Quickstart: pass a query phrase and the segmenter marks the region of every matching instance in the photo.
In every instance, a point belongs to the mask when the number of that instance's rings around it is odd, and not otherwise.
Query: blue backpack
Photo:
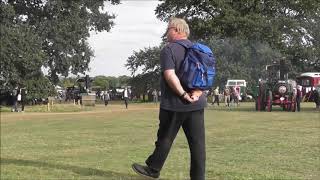
[[[209,47],[199,43],[195,43],[190,46],[178,41],[175,42],[186,48],[186,52],[184,61],[183,61],[179,71],[178,76],[182,85],[187,88],[191,89],[195,89],[208,90],[212,88],[214,82],[214,78],[216,73],[215,68],[215,59],[213,54]]]

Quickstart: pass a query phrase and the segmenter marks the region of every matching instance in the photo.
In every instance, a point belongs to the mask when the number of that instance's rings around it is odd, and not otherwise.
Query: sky
[[[105,9],[108,12],[116,14],[115,25],[110,32],[92,32],[88,41],[94,53],[92,60],[89,65],[90,71],[87,73],[91,76],[103,75],[108,76],[117,76],[126,75],[130,76],[130,73],[125,66],[128,57],[132,56],[134,51],[138,51],[141,49],[160,45],[161,41],[161,37],[165,31],[166,27],[166,23],[157,19],[154,11],[159,1],[130,1],[121,1],[121,4],[117,5],[112,5],[106,2]]]

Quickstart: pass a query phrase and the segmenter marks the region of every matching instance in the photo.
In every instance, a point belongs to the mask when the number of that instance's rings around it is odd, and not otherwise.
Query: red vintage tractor
[[[284,60],[280,60],[280,64],[274,64],[266,66],[266,72],[267,70],[266,78],[259,80],[259,84],[258,95],[256,98],[256,111],[263,111],[267,110],[268,112],[272,111],[272,107],[275,105],[279,105],[283,110],[295,112],[296,110],[296,81],[294,80],[288,79],[288,69],[286,65]]]

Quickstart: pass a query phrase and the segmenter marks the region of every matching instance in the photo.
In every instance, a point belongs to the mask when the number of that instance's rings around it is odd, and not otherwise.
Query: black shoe
[[[152,179],[158,179],[160,175],[160,173],[151,169],[147,166],[143,166],[136,163],[135,163],[133,164],[132,165],[132,169],[138,174],[145,177]]]

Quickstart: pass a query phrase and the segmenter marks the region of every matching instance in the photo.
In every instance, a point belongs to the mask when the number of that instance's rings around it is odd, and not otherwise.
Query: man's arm
[[[186,92],[183,88],[180,82],[180,81],[175,73],[174,69],[164,70],[164,78],[168,84],[171,89],[180,97],[192,103],[198,100],[199,99],[192,99],[188,93],[185,93]],[[181,96],[184,94],[186,94],[183,97]]]

